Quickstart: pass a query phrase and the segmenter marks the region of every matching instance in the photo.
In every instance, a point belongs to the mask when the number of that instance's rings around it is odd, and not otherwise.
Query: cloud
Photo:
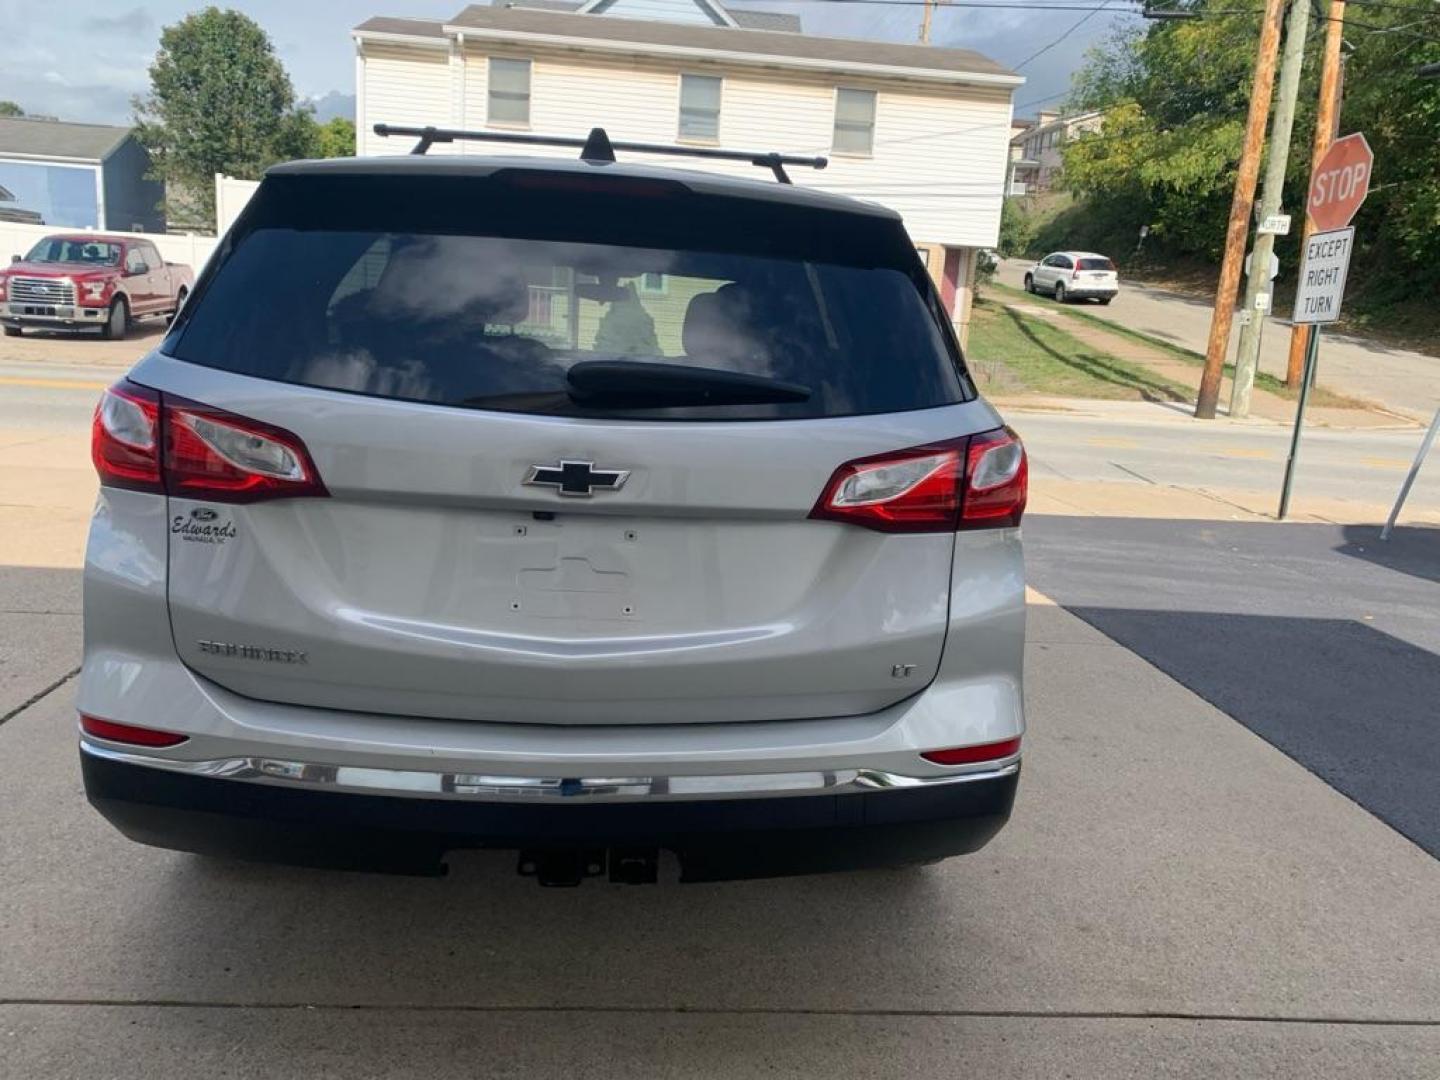
[[[116,32],[132,36],[148,35],[154,25],[153,19],[145,9],[137,7],[127,12],[114,16],[93,16],[86,21],[91,29],[109,32]]]

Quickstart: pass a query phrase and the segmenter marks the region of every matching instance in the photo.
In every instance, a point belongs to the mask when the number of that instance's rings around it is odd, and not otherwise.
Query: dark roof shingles
[[[130,136],[132,128],[103,125],[81,124],[32,118],[4,117],[0,119],[0,154],[8,153],[39,157],[67,158],[98,162],[103,160]]]

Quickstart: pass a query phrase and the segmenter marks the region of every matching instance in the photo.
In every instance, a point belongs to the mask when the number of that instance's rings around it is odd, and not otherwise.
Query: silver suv
[[[654,880],[660,851],[676,854],[685,881],[927,861],[980,848],[1008,819],[1018,779],[1022,714],[1024,448],[970,382],[943,309],[896,214],[875,206],[773,183],[661,168],[515,157],[410,157],[295,163],[271,169],[163,342],[104,395],[93,422],[93,456],[102,484],[86,557],[80,753],[89,801],[131,839],[164,847],[274,861],[436,874],[454,848],[516,849],[520,871],[549,884]]]

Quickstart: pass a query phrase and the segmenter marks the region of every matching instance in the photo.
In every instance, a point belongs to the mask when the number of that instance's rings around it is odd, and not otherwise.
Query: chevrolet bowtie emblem
[[[589,497],[597,490],[618,490],[623,486],[629,475],[629,470],[615,470],[597,469],[592,462],[584,461],[563,460],[556,466],[532,465],[529,473],[524,481],[526,485],[556,487],[560,495],[571,497]]]

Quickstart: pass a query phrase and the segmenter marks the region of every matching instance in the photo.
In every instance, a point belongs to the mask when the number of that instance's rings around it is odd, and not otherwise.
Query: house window
[[[876,95],[874,91],[839,88],[836,95],[833,141],[833,150],[837,153],[868,156],[872,153],[876,102]]]
[[[679,136],[680,140],[705,141],[718,141],[722,82],[720,77],[682,74],[680,85]]]
[[[492,57],[489,62],[488,119],[490,124],[522,126],[528,125],[530,120],[531,61]]]
[[[639,281],[639,291],[641,295],[662,296],[668,293],[666,276],[662,273],[648,272],[641,275]]]

